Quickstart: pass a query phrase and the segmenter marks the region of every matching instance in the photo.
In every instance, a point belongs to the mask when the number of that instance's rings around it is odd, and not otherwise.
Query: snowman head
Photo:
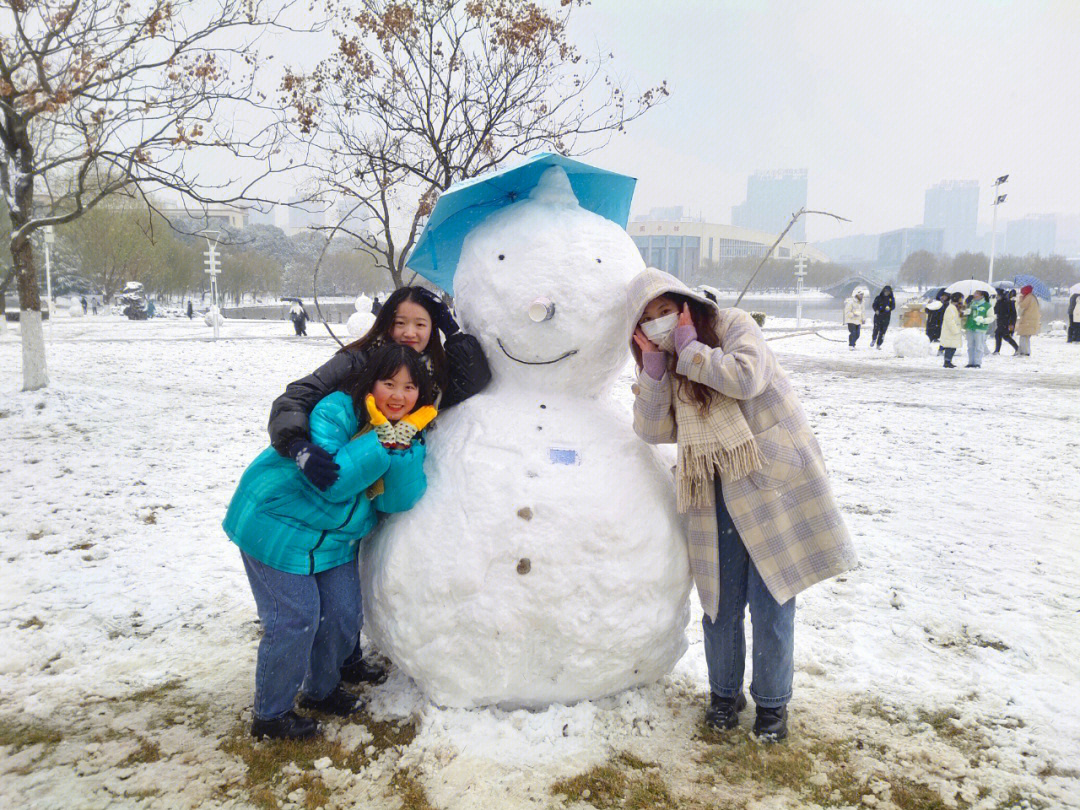
[[[580,207],[562,167],[548,168],[528,197],[489,216],[465,238],[454,281],[457,308],[466,329],[481,341],[497,386],[509,384],[555,392],[598,395],[608,388],[627,361],[625,293],[629,281],[645,266],[629,235],[614,222]]]

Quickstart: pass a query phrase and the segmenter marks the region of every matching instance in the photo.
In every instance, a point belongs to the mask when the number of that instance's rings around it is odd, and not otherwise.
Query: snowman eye
[[[600,258],[597,258],[596,261],[598,264],[601,263],[602,263]]]
[[[503,254],[499,254],[498,257],[499,260],[503,260],[505,259],[505,255]]]

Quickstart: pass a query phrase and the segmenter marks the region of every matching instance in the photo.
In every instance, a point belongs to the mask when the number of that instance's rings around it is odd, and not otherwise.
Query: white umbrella
[[[1080,283],[1076,283],[1069,288],[1069,295],[1080,294]]]
[[[946,287],[945,291],[950,294],[958,292],[965,297],[971,295],[978,290],[985,292],[989,296],[994,295],[996,291],[990,284],[977,280],[969,279],[956,282]]]

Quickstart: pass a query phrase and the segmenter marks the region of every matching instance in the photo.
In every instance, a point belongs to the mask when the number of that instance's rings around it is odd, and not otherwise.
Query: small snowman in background
[[[411,511],[390,517],[362,547],[365,631],[435,704],[457,707],[492,705],[535,708],[596,698],[653,682],[669,672],[685,651],[691,581],[683,519],[676,513],[671,472],[656,451],[633,434],[630,413],[610,400],[610,388],[629,360],[625,287],[645,265],[624,228],[634,181],[557,156],[543,155],[496,176],[501,197],[483,200],[480,178],[460,185],[478,200],[446,220],[467,228],[450,268],[412,263],[430,247],[422,238],[409,264],[446,290],[452,287],[463,328],[481,341],[493,375],[488,389],[441,414],[429,437],[427,494]],[[621,188],[626,197],[622,211],[606,216],[597,213]],[[567,172],[579,171],[580,199]],[[454,201],[454,188],[438,204]],[[437,206],[428,225],[440,221]]]
[[[356,311],[347,319],[346,328],[349,334],[354,337],[360,337],[367,333],[375,321],[375,315],[371,313],[373,300],[365,294],[360,294],[357,298],[354,305]]]

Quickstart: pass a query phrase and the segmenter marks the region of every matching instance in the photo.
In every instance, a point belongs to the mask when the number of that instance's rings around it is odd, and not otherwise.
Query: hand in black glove
[[[326,450],[306,440],[298,439],[289,444],[288,453],[294,460],[302,472],[315,487],[322,491],[326,490],[338,479],[340,467]]]
[[[436,326],[446,338],[459,331],[459,327],[454,318],[448,306],[443,302],[441,298],[427,288],[417,287],[417,294],[431,305]]]

